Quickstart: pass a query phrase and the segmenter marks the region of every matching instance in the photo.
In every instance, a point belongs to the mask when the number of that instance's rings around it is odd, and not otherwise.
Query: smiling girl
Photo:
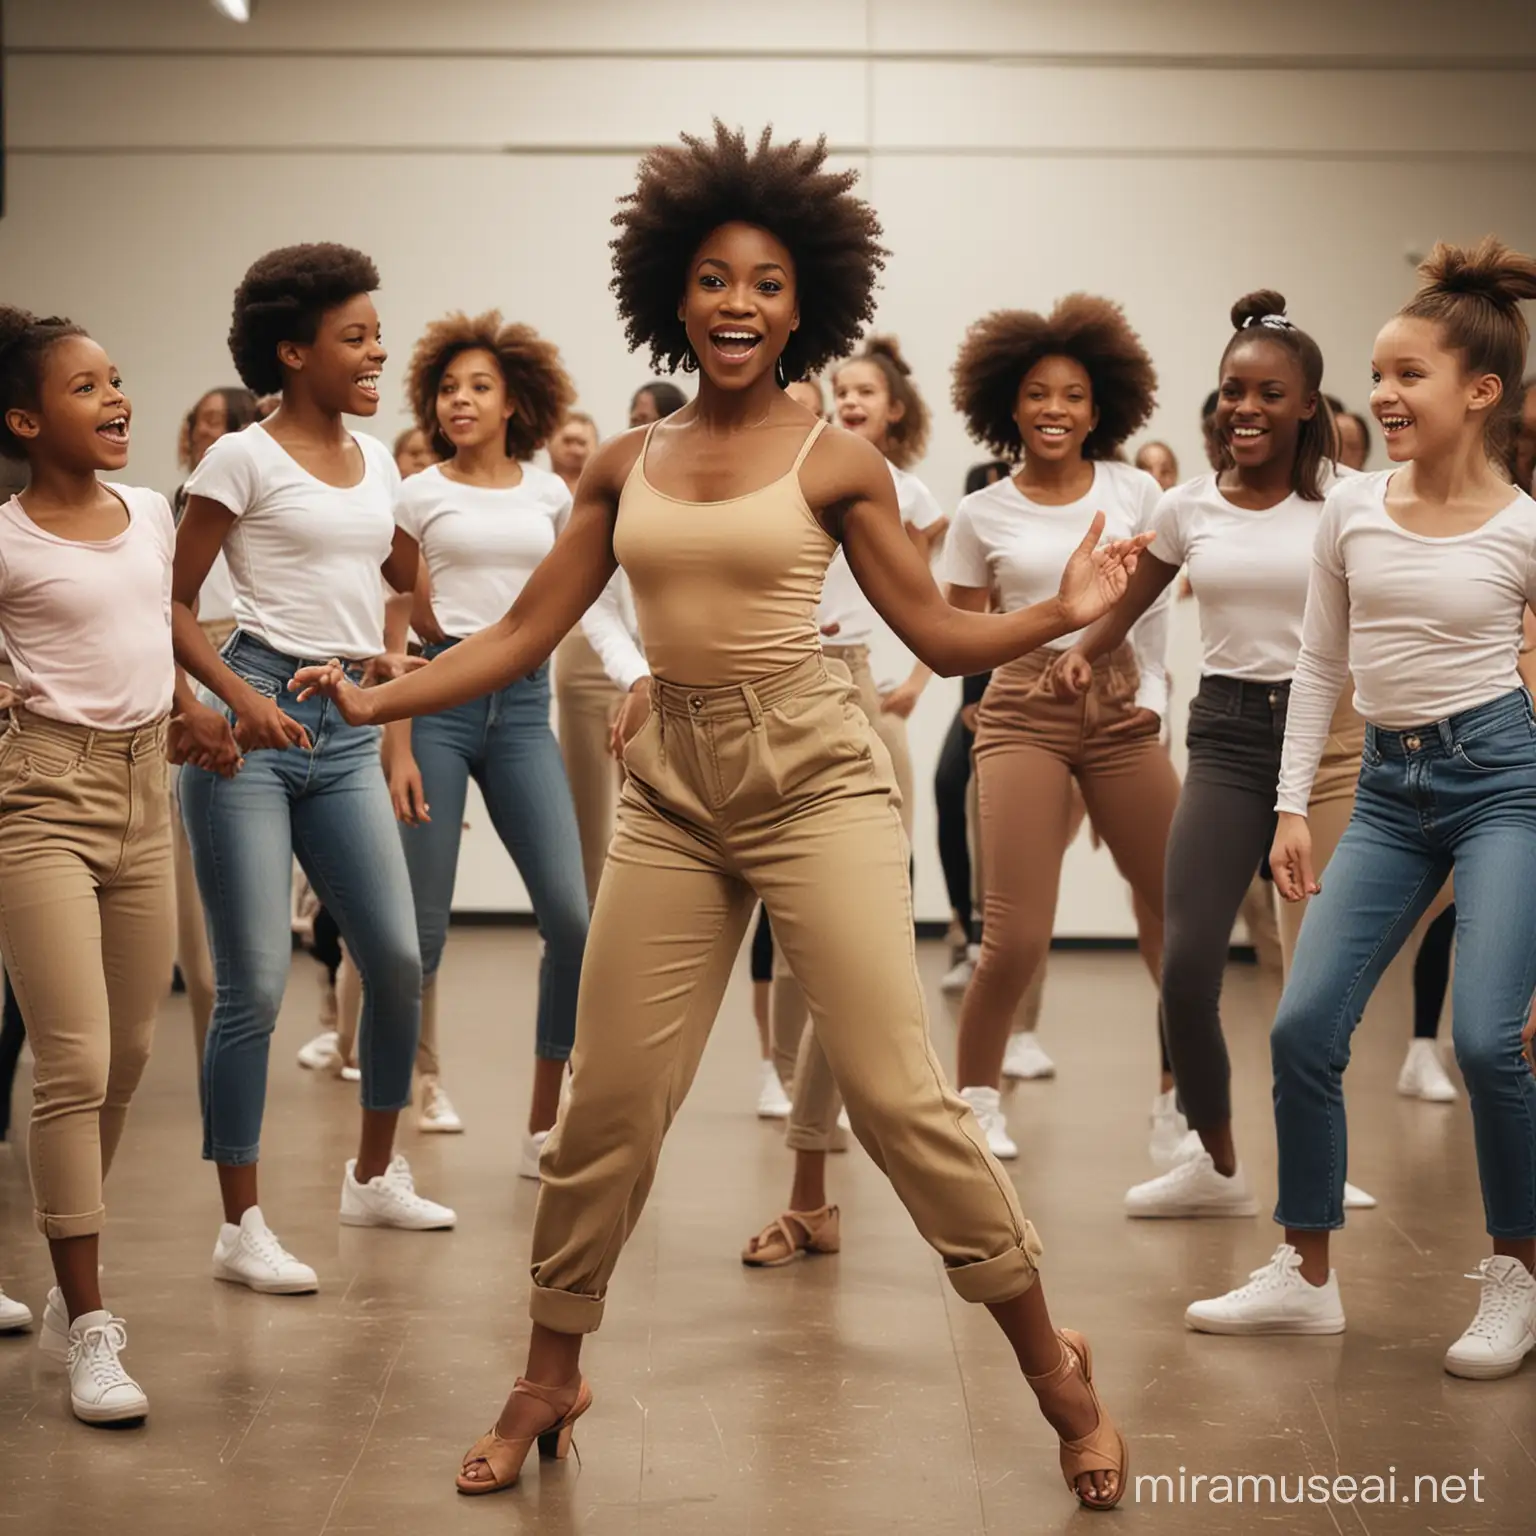
[[[1457,907],[1453,1043],[1470,1095],[1485,1216],[1494,1254],[1479,1263],[1480,1304],[1473,1322],[1443,1358],[1448,1373],[1481,1380],[1513,1373],[1536,1343],[1536,1085],[1520,1048],[1536,980],[1536,913],[1527,897],[1536,883],[1536,715],[1518,672],[1524,608],[1536,595],[1536,502],[1498,473],[1489,451],[1512,408],[1530,335],[1518,303],[1536,296],[1536,263],[1489,238],[1471,250],[1439,245],[1422,268],[1421,289],[1376,337],[1371,405],[1395,468],[1345,479],[1330,492],[1317,531],[1301,647],[1291,691],[1279,781],[1272,872],[1286,901],[1313,896],[1272,1033],[1282,1245],[1248,1285],[1187,1308],[1189,1327],[1213,1333],[1339,1333],[1346,1327],[1336,1274],[1329,1269],[1330,1231],[1342,1225],[1347,1136],[1342,1085],[1353,1029],[1383,972],[1454,869]],[[1314,876],[1307,800],[1336,699],[1351,672],[1367,734],[1353,815],[1320,883]]]
[[[275,414],[212,445],[190,480],[176,548],[174,624],[178,660],[226,705],[247,765],[234,782],[192,769],[182,776],[183,814],[209,925],[218,991],[203,1063],[204,1157],[217,1163],[225,1217],[212,1260],[215,1277],[271,1294],[313,1291],[317,1275],[281,1248],[258,1205],[257,1171],[270,1041],[291,965],[291,864],[295,854],[339,930],[364,980],[360,1048],[362,1123],[357,1158],[343,1172],[341,1222],[422,1229],[453,1226],[455,1213],[416,1194],[407,1163],[392,1153],[398,1114],[410,1101],[420,1019],[421,970],[408,872],[379,760],[379,731],[353,726],[321,700],[300,704],[286,689],[305,659],[339,656],[353,675],[384,649],[382,576],[398,592],[410,592],[416,579],[417,541],[395,525],[396,465],[383,442],[347,431],[342,416],[375,414],[385,353],[373,300],[378,274],[366,255],[334,244],[279,248],[255,262],[236,291],[229,347],[241,378],[256,394],[282,393]],[[199,591],[220,549],[228,556],[238,629],[220,652],[210,644],[193,611]]]
[[[0,745],[0,949],[23,1014],[35,1061],[29,1158],[38,1228],[48,1240],[57,1286],[48,1297],[40,1341],[43,1352],[68,1362],[71,1409],[84,1423],[101,1424],[143,1419],[148,1399],[119,1363],[127,1328],[102,1303],[99,1270],[103,1180],[117,1152],[131,1099],[147,1061],[158,1009],[171,972],[175,927],[167,764],[168,712],[174,751],[222,774],[235,771],[239,753],[224,721],[191,699],[172,657],[170,611],[173,523],[169,505],[159,493],[100,480],[127,465],[131,408],[118,371],[102,348],[73,323],[0,306],[0,454],[28,462],[29,484],[0,507],[0,632],[19,681],[1,700],[10,718]]]
[[[717,124],[715,136],[650,151],[617,217],[614,288],[632,346],[650,348],[656,368],[697,367],[699,395],[673,418],[606,443],[583,478],[570,525],[504,617],[409,677],[363,692],[334,664],[302,673],[304,690],[334,698],[349,720],[392,720],[442,709],[503,687],[537,667],[623,563],[631,578],[653,675],[625,709],[626,785],[584,961],[571,1091],[546,1150],[533,1241],[532,1335],[527,1365],[495,1427],[466,1454],[457,1486],[473,1495],[513,1484],[532,1445],[560,1457],[593,1397],[579,1370],[582,1337],[601,1325],[609,1280],[652,1184],[663,1137],[695,1074],[757,895],[805,994],[858,1137],[885,1170],[961,1296],[991,1309],[1059,1434],[1064,1476],[1084,1504],[1106,1508],[1124,1493],[1125,1444],[1095,1398],[1086,1342],[1054,1331],[1038,1280],[1039,1243],[965,1106],[949,1089],[931,1048],[915,960],[907,859],[889,760],[847,686],[828,674],[814,615],[824,573],[839,543],[875,607],[920,658],[945,675],[986,669],[1081,626],[1121,595],[1139,540],[1096,549],[1103,519],[1092,521],[1069,556],[1058,592],[1012,615],[969,614],[946,606],[904,529],[888,464],[869,442],[809,419],[780,387],[847,353],[867,319],[883,252],[873,211],[851,195],[853,173],[827,171],[825,144],[756,142]]]

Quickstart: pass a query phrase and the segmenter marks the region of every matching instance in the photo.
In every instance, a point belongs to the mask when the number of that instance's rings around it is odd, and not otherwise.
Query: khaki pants
[[[594,901],[613,832],[622,772],[609,751],[610,726],[623,694],[606,674],[595,651],[579,628],[571,631],[557,649],[554,667],[557,735],[576,811],[589,901]]]
[[[99,1233],[104,1221],[102,1185],[123,1131],[128,1106],[148,1058],[159,1004],[167,991],[174,951],[175,921],[164,722],[125,732],[94,731],[17,710],[0,744],[0,947],[25,1020],[35,1062],[29,1156],[38,1228],[51,1240]]]
[[[972,1302],[1002,1302],[1033,1284],[1040,1245],[965,1103],[950,1089],[931,1047],[915,959],[906,838],[899,823],[891,763],[845,686],[815,657],[747,687],[684,689],[653,679],[652,714],[629,746],[617,825],[586,948],[569,1097],[544,1151],[532,1246],[532,1318],[552,1330],[579,1334],[599,1327],[610,1276],[648,1195],[664,1135],[691,1084],[758,895],[766,905],[780,952],[799,979],[859,1140],[889,1178],[925,1239],[942,1255],[957,1293]]]
[[[961,1008],[961,1032],[996,1031],[999,1062],[1010,1022],[1046,960],[1054,922],[1062,861],[1074,831],[1073,782],[1078,786],[1088,815],[1137,899],[1144,951],[1158,947],[1162,919],[1164,853],[1180,786],[1156,725],[1136,720],[1137,667],[1129,645],[1095,664],[1093,685],[1085,698],[1063,703],[1052,694],[1049,673],[1057,655],[1040,650],[995,671],[980,708],[975,753],[982,835],[985,894],[981,956]]]

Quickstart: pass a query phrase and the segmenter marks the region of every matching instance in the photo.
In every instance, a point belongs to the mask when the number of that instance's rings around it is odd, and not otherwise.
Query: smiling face
[[[892,400],[885,375],[878,364],[866,361],[852,361],[839,367],[833,381],[837,418],[840,425],[883,449],[891,426],[904,415],[904,405]]]
[[[717,388],[739,392],[769,375],[799,322],[793,261],[786,248],[770,231],[737,221],[720,226],[703,241],[690,264],[679,314],[702,373]]]
[[[285,366],[304,375],[304,387],[320,408],[339,414],[371,416],[378,410],[380,374],[388,355],[382,344],[379,319],[371,296],[363,292],[320,314],[313,343],[281,342],[277,351]]]
[[[1224,361],[1215,414],[1216,433],[1239,469],[1254,470],[1271,463],[1291,464],[1295,459],[1302,422],[1312,419],[1321,405],[1316,393],[1307,390],[1299,360],[1287,346],[1259,335],[1238,340],[1230,348]]]
[[[124,469],[128,460],[131,405],[122,388],[121,377],[102,347],[88,336],[66,336],[48,348],[43,360],[36,409],[15,408],[7,412],[7,425],[32,453],[70,470],[115,472]]]
[[[1371,410],[1381,426],[1389,457],[1396,463],[1455,451],[1469,432],[1481,432],[1502,394],[1502,387],[1497,375],[1468,373],[1461,353],[1445,347],[1440,326],[1432,320],[1399,315],[1382,327],[1373,350]]]
[[[498,359],[484,348],[471,348],[458,353],[447,362],[439,380],[436,398],[436,414],[441,433],[457,451],[481,447],[493,441],[505,442],[506,425],[516,408],[509,396]]]
[[[1026,456],[1040,460],[1059,461],[1082,457],[1083,444],[1100,419],[1093,403],[1091,378],[1078,360],[1058,354],[1041,358],[1024,376],[1019,385],[1014,414]]]

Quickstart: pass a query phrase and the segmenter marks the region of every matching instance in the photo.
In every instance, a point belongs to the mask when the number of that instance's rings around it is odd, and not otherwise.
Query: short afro
[[[248,270],[235,293],[229,345],[234,364],[244,384],[259,396],[277,393],[283,388],[284,371],[276,349],[284,341],[308,344],[315,340],[321,315],[355,296],[373,292],[379,288],[379,274],[371,258],[356,250],[332,242],[277,248],[257,260]]]
[[[1067,356],[1078,362],[1088,374],[1099,422],[1083,443],[1086,459],[1108,459],[1149,419],[1156,402],[1157,377],[1152,361],[1119,305],[1107,299],[1079,293],[1062,298],[1048,316],[1019,310],[997,311],[976,322],[968,331],[955,365],[952,402],[965,419],[972,438],[1009,462],[1018,460],[1024,449],[1015,417],[1020,386],[1027,373],[1045,356]]]
[[[496,358],[505,388],[515,410],[506,423],[505,450],[510,457],[524,461],[545,444],[576,400],[576,392],[555,345],[524,324],[505,324],[499,311],[492,310],[473,317],[457,311],[428,326],[412,353],[406,380],[407,397],[417,423],[440,460],[453,457],[455,447],[442,431],[437,417],[437,396],[442,377],[454,358],[469,350],[484,350]]]
[[[716,119],[713,141],[684,134],[680,144],[655,147],[641,159],[635,190],[621,198],[615,223],[613,289],[631,350],[648,347],[655,371],[674,372],[690,355],[685,328],[677,313],[690,261],[712,230],[737,221],[765,228],[784,244],[793,258],[800,321],[780,359],[787,381],[810,376],[851,351],[874,312],[873,291],[886,257],[878,218],[868,204],[852,195],[857,173],[825,170],[826,140],[774,143],[766,127],[752,148],[741,130],[732,132]]]

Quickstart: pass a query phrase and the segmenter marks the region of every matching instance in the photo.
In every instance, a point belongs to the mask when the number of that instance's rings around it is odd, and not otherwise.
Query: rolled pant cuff
[[[786,1131],[785,1144],[789,1150],[819,1153],[831,1153],[844,1149],[843,1135],[834,1123],[833,1128],[827,1132],[815,1127],[799,1127],[791,1123]]]
[[[554,1332],[577,1335],[595,1332],[601,1324],[605,1305],[604,1298],[536,1286],[530,1292],[529,1314],[533,1322]]]
[[[1038,1278],[1038,1263],[1044,1249],[1032,1224],[1025,1221],[1021,1245],[988,1259],[961,1265],[946,1265],[947,1277],[958,1295],[968,1303],[993,1304],[1009,1301],[1029,1290]]]
[[[555,1043],[536,1041],[535,1046],[535,1058],[541,1060],[568,1061],[572,1053],[574,1043]]]
[[[1324,1219],[1294,1220],[1287,1217],[1277,1204],[1273,1217],[1275,1223],[1287,1229],[1301,1231],[1331,1231],[1343,1229],[1346,1224],[1342,1209],[1337,1219]]]
[[[256,1164],[260,1159],[260,1148],[259,1144],[238,1148],[227,1147],[205,1140],[202,1158],[225,1167],[246,1166]]]
[[[64,1240],[95,1235],[103,1229],[105,1217],[104,1206],[98,1206],[95,1210],[87,1213],[72,1215],[35,1211],[34,1218],[38,1231],[48,1240]]]

